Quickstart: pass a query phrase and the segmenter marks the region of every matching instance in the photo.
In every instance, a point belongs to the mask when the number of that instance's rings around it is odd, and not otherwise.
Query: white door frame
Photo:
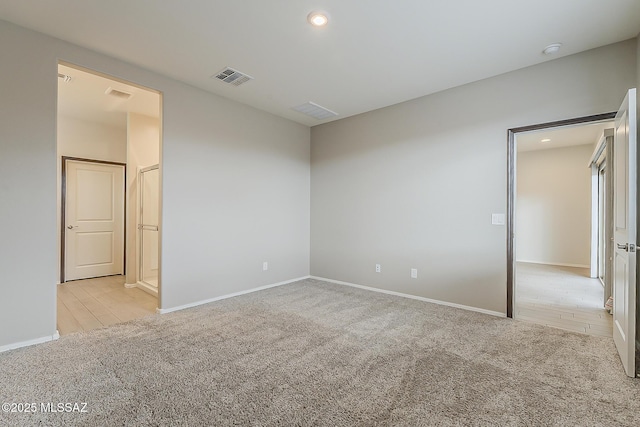
[[[588,163],[591,168],[592,180],[591,262],[591,277],[600,279],[604,287],[603,300],[603,307],[611,293],[612,257],[613,229],[612,215],[613,207],[613,128],[604,130]],[[606,176],[604,182],[600,181],[600,176],[602,168],[606,169]],[[600,187],[604,184],[604,188]]]
[[[68,160],[80,162],[110,165],[123,166],[124,170],[124,182],[126,183],[126,164],[124,163],[106,161],[74,157],[62,156],[61,175],[61,228],[60,251],[60,284],[65,283],[66,267],[65,250],[66,241],[65,243],[66,220],[65,216],[66,202],[66,163]],[[124,221],[123,256],[123,274],[126,274],[126,238],[127,232],[126,225],[126,221]],[[123,192],[123,218],[125,218],[126,208],[126,186],[125,184]]]
[[[515,301],[515,214],[516,192],[516,134],[523,132],[527,132],[552,128],[590,123],[602,121],[609,121],[615,118],[617,112],[610,112],[601,114],[565,120],[521,127],[508,129],[507,134],[507,213],[506,217],[507,275],[507,317],[513,318]]]

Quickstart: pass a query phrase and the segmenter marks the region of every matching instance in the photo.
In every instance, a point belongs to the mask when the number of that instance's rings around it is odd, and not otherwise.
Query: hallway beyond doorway
[[[527,263],[518,262],[516,270],[516,294],[514,318],[563,329],[594,335],[612,337],[612,316],[608,314],[602,305],[603,295],[603,287],[598,279],[589,278],[589,269]]]
[[[157,307],[157,298],[137,288],[128,289],[124,287],[125,279],[123,275],[113,276],[73,281],[58,285],[57,294],[57,328],[61,335],[101,328],[154,314]]]

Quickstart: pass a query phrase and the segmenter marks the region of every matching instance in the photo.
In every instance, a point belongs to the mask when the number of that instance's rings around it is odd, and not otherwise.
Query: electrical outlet
[[[380,264],[376,264],[375,267],[375,269],[376,273],[380,273],[381,271],[381,266]]]
[[[263,262],[263,271],[267,271],[268,269],[268,262],[264,261],[266,262]]]
[[[413,268],[411,270],[411,278],[417,279],[416,278],[418,277],[418,273],[417,269]]]

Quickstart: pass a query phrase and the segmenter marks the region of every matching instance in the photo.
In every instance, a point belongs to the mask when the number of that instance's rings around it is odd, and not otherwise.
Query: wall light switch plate
[[[493,213],[491,218],[492,220],[492,225],[505,225],[505,214],[499,213]]]

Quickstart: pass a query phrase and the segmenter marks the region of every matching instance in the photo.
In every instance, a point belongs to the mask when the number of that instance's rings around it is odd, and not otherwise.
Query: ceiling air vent
[[[223,70],[217,74],[211,77],[219,80],[233,85],[238,86],[251,80],[254,78],[234,69],[228,67]]]
[[[318,120],[321,120],[333,117],[338,116],[338,114],[319,105],[315,103],[311,102],[306,103],[292,108],[292,109],[301,113],[305,114]]]
[[[110,87],[105,91],[105,94],[113,96],[122,99],[129,99],[132,95],[132,94],[114,89]]]

